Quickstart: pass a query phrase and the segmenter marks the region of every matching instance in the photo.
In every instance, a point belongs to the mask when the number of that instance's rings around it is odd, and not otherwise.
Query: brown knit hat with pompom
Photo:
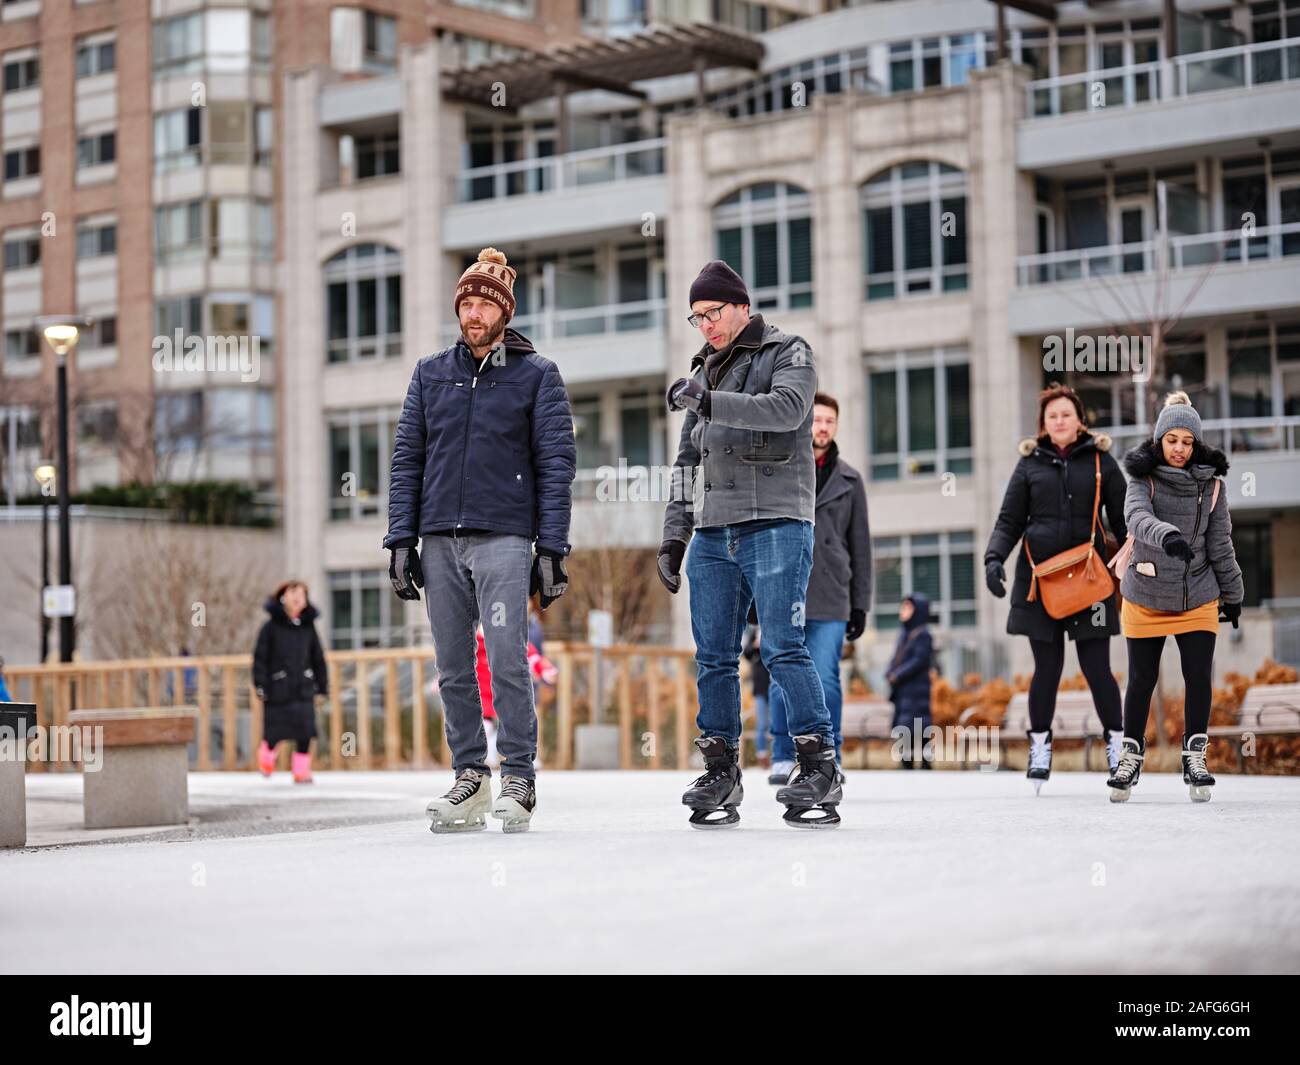
[[[516,304],[513,292],[516,270],[508,266],[505,254],[489,246],[480,251],[476,262],[470,265],[462,274],[455,290],[453,309],[458,318],[460,301],[468,297],[481,297],[492,301],[501,307],[507,323],[513,316]]]

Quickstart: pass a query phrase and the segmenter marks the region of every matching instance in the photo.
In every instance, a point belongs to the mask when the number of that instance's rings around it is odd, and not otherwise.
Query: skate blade
[[[814,807],[790,809],[783,817],[783,821],[791,827],[813,829],[826,829],[836,827],[842,822],[834,805]]]
[[[1120,803],[1128,801],[1130,794],[1130,790],[1117,788],[1109,788],[1109,798],[1112,803]]]
[[[1039,780],[1033,780],[1032,782],[1036,796],[1040,795],[1043,781]]]
[[[491,811],[491,816],[502,821],[502,832],[507,833],[512,833],[528,831],[532,814],[516,802],[510,800],[506,804],[494,806]]]
[[[740,823],[740,817],[738,811],[733,807],[724,807],[713,809],[694,809],[688,822],[692,828],[707,830],[730,828],[734,827]]]
[[[1209,802],[1211,799],[1211,791],[1210,787],[1205,787],[1189,786],[1189,794],[1192,802],[1197,803]]]
[[[487,829],[486,820],[482,815],[477,817],[449,819],[441,818],[431,818],[430,831],[436,834],[445,834],[461,832],[480,831]]]

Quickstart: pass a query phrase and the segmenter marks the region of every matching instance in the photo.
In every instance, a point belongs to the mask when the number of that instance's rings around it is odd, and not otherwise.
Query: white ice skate
[[[431,801],[425,810],[431,822],[431,831],[435,833],[446,833],[464,831],[478,831],[486,829],[486,817],[492,807],[491,776],[466,767],[459,773],[452,788],[442,796]]]
[[[528,830],[536,804],[536,795],[534,781],[517,776],[509,775],[503,777],[501,791],[491,809],[492,816],[503,821],[502,830],[506,833],[524,832]]]

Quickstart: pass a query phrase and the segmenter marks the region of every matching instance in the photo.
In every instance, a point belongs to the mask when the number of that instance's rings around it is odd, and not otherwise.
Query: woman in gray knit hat
[[[1129,677],[1124,706],[1124,735],[1120,763],[1108,781],[1112,802],[1126,801],[1141,772],[1150,701],[1158,680],[1160,659],[1166,635],[1173,635],[1178,644],[1185,684],[1184,733],[1182,743],[1183,774],[1193,802],[1208,802],[1214,781],[1206,766],[1214,650],[1220,619],[1237,626],[1245,590],[1231,537],[1231,518],[1221,479],[1229,467],[1225,455],[1204,442],[1200,417],[1183,391],[1168,394],[1151,438],[1128,452],[1124,464],[1130,478],[1123,511],[1133,548],[1121,575],[1121,625],[1129,649]]]

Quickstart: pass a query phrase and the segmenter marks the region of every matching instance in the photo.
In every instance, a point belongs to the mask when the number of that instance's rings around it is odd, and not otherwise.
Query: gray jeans
[[[423,541],[422,567],[425,581],[424,597],[434,644],[447,739],[456,773],[466,768],[489,773],[482,704],[476,670],[476,625],[481,619],[498,724],[498,749],[502,759],[501,774],[533,779],[537,737],[537,721],[527,655],[528,596],[532,561],[531,541],[524,536],[491,533],[459,536],[428,535]]]

